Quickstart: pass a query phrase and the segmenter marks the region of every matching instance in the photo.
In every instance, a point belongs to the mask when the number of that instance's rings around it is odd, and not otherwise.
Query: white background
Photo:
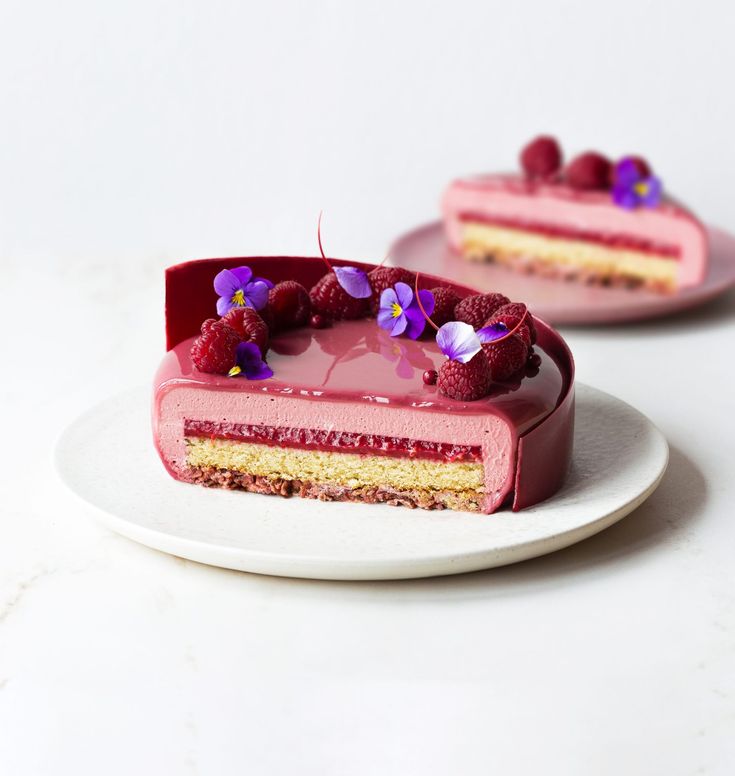
[[[735,769],[735,598],[731,395],[735,297],[731,294],[702,310],[665,321],[616,328],[566,330],[582,379],[636,405],[657,423],[673,445],[670,474],[649,504],[603,535],[551,557],[505,569],[453,579],[391,584],[313,583],[261,578],[197,566],[140,548],[90,522],[52,477],[51,441],[76,414],[105,396],[149,380],[163,350],[161,268],[186,257],[315,251],[315,216],[324,208],[326,249],[337,255],[379,259],[396,233],[435,217],[440,190],[455,174],[513,167],[520,144],[541,130],[558,134],[567,151],[640,152],[651,160],[667,186],[710,222],[733,230],[735,16],[728,2],[455,2],[439,8],[428,3],[44,2],[0,2],[0,253],[3,332],[0,563],[0,774],[488,774],[731,774]]]

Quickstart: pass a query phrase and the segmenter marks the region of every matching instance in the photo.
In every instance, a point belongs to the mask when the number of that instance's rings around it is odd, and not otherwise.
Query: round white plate
[[[503,511],[490,516],[449,511],[431,512],[391,506],[290,499],[206,488],[174,481],[164,470],[154,450],[150,429],[149,390],[139,389],[115,397],[91,409],[66,429],[56,448],[56,464],[62,480],[80,498],[95,509],[96,516],[111,529],[145,545],[181,557],[226,568],[280,576],[349,580],[415,578],[468,572],[516,562],[558,550],[601,531],[634,510],[655,490],[666,469],[669,449],[663,435],[645,416],[616,398],[585,385],[578,385],[573,466],[565,486],[555,497],[522,512]]]

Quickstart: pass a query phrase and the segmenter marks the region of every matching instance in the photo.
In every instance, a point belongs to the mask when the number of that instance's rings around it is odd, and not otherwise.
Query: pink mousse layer
[[[172,475],[185,481],[191,477],[186,468],[185,423],[253,424],[284,428],[318,429],[480,449],[485,472],[485,513],[498,509],[517,485],[516,468],[520,438],[547,418],[571,389],[556,360],[543,349],[542,336],[536,349],[541,357],[539,373],[514,384],[498,385],[490,396],[477,402],[457,402],[438,395],[436,388],[422,384],[422,371],[440,366],[443,358],[432,338],[420,342],[392,338],[371,319],[341,322],[326,330],[297,329],[273,340],[268,360],[276,376],[263,382],[201,373],[192,366],[189,353],[193,337],[180,342],[165,357],[155,378],[153,414],[154,436],[161,457]]]
[[[463,223],[473,217],[480,221],[504,226],[527,223],[532,225],[531,231],[544,231],[551,236],[575,237],[620,248],[627,247],[666,257],[676,256],[679,261],[678,286],[685,287],[700,284],[706,273],[708,254],[706,230],[695,216],[683,207],[667,199],[655,208],[622,209],[613,203],[609,192],[576,190],[560,183],[542,183],[529,181],[519,175],[495,174],[457,180],[450,185],[443,198],[442,209],[450,245],[458,252],[461,248]]]

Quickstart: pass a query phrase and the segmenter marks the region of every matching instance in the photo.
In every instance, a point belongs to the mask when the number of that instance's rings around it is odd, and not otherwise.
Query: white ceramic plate
[[[663,435],[645,416],[616,398],[585,385],[578,385],[574,458],[572,469],[564,487],[554,498],[519,513],[504,511],[491,516],[447,511],[434,512],[382,505],[319,502],[209,489],[174,481],[164,470],[153,448],[149,414],[149,391],[141,389],[119,395],[89,410],[64,431],[56,450],[57,469],[64,483],[94,510],[99,519],[115,531],[152,548],[211,565],[271,575],[341,580],[414,578],[468,572],[516,562],[554,551],[598,533],[635,509],[655,490],[666,469],[669,449]]]

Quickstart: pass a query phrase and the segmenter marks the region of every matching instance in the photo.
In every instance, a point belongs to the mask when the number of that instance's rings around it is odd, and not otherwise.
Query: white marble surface
[[[328,244],[335,254],[378,257],[398,230],[434,217],[439,187],[457,171],[508,166],[521,139],[543,128],[557,130],[574,149],[595,145],[616,153],[637,148],[654,157],[667,182],[715,223],[734,229],[731,200],[734,104],[728,79],[735,63],[730,4],[636,3],[585,3],[454,3],[442,12],[411,2],[391,4],[390,12],[366,4],[131,3],[4,3],[0,28],[0,82],[3,111],[0,150],[0,229],[3,443],[0,454],[0,773],[15,776],[291,774],[573,774],[730,774],[735,772],[735,439],[732,406],[735,295],[676,319],[610,329],[565,329],[583,381],[615,394],[644,412],[664,431],[673,449],[669,473],[650,502],[606,533],[544,559],[470,576],[403,583],[347,584],[292,581],[217,570],[156,553],[110,533],[81,513],[51,472],[51,441],[72,418],[98,400],[149,380],[162,353],[162,267],[181,257],[272,250],[312,251],[315,213],[326,208]]]
[[[6,332],[23,322],[22,336],[7,336],[4,359],[14,367],[2,387],[4,426],[0,576],[0,759],[8,774],[94,774],[163,773],[473,773],[501,772],[594,773],[726,773],[735,759],[735,582],[732,462],[735,458],[731,397],[735,296],[677,319],[613,329],[565,330],[577,358],[580,379],[617,395],[645,412],[665,433],[673,449],[669,473],[648,504],[603,534],[555,555],[513,567],[455,578],[403,583],[344,584],[290,581],[216,570],[156,553],[110,533],[84,515],[51,473],[51,441],[76,414],[100,398],[149,379],[162,352],[160,266],[130,263],[124,269],[78,264],[43,279],[64,304],[24,317],[24,291],[38,279],[33,266],[14,266],[9,278]],[[636,767],[652,760],[661,765],[652,771]],[[112,487],[127,487],[110,472]]]

